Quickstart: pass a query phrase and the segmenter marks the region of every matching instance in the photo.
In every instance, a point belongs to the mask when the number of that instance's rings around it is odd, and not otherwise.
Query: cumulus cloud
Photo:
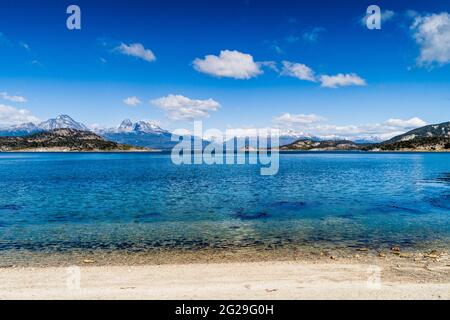
[[[156,99],[151,101],[152,104],[166,111],[169,118],[173,120],[193,120],[208,117],[210,112],[217,111],[220,106],[218,102],[212,99],[202,100],[195,99],[191,99],[182,95],[174,95],[172,94],[167,96]]]
[[[218,56],[212,55],[207,55],[202,59],[196,58],[193,63],[195,69],[200,72],[218,77],[227,77],[237,79],[249,79],[257,76],[263,73],[263,71],[260,64],[254,61],[253,56],[249,54],[242,53],[238,51],[222,50]]]
[[[154,54],[150,49],[146,49],[141,43],[133,43],[129,45],[122,43],[117,47],[115,49],[116,51],[124,55],[131,56],[141,59],[148,62],[152,62],[156,60],[156,56]]]
[[[450,14],[446,12],[438,14],[433,14],[422,16],[416,16],[411,28],[413,32],[413,36],[420,49],[420,54],[417,60],[418,66],[430,66],[435,64],[440,65],[448,64],[450,61]]]
[[[14,95],[10,95],[6,92],[0,92],[0,97],[6,100],[13,102],[17,102],[22,103],[27,102],[27,99],[25,97],[21,96]]]
[[[353,73],[349,74],[343,74],[341,73],[333,76],[325,75],[320,76],[320,80],[322,88],[323,87],[330,88],[334,88],[348,86],[364,86],[366,85],[366,81],[362,78],[356,74]]]
[[[287,61],[282,61],[283,68],[281,72],[281,75],[293,77],[303,80],[309,81],[316,82],[316,79],[313,70],[304,64],[291,62]]]
[[[287,125],[300,125],[311,124],[327,120],[325,118],[314,114],[304,115],[306,114],[295,114],[285,113],[275,118],[272,120],[276,123]]]
[[[35,123],[40,121],[38,118],[32,115],[30,111],[23,109],[18,109],[14,107],[6,105],[0,104],[0,125],[5,126],[22,124],[23,123],[31,122]]]
[[[415,117],[407,120],[397,119],[389,119],[384,123],[388,126],[399,128],[403,128],[408,129],[420,127],[425,126],[427,123],[423,120],[417,117]]]
[[[138,97],[134,96],[130,97],[128,97],[123,100],[123,103],[129,106],[136,106],[142,103],[140,99]]]
[[[324,75],[316,76],[314,72],[311,68],[304,64],[287,61],[282,61],[282,65],[283,67],[279,75],[294,77],[301,80],[315,82],[320,82],[322,87],[333,88],[348,86],[366,86],[366,81],[355,73],[347,74],[342,74],[342,73],[332,76],[328,75]]]

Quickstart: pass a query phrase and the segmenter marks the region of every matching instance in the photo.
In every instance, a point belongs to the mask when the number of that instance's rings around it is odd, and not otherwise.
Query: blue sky
[[[5,0],[0,4],[0,125],[14,124],[24,120],[38,121],[61,114],[68,114],[87,125],[116,126],[125,118],[155,120],[168,129],[188,127],[193,119],[203,119],[206,126],[222,129],[279,126],[283,129],[326,136],[388,136],[427,123],[450,121],[450,7],[445,0],[413,1],[260,1],[253,0],[229,1],[37,1]],[[361,22],[370,3],[380,5],[383,15],[381,30],[369,30]],[[66,7],[76,3],[81,9],[81,30],[68,30],[66,26]]]

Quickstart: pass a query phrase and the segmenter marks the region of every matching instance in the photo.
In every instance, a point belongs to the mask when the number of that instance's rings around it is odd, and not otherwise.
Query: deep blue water
[[[450,154],[426,153],[389,154],[361,153],[305,153],[280,155],[280,172],[274,176],[261,176],[258,165],[173,165],[168,154],[125,153],[115,154],[76,154],[2,153],[0,157],[0,250],[27,249],[31,250],[60,251],[75,249],[116,249],[145,250],[149,248],[183,248],[297,244],[324,244],[377,247],[399,244],[412,247],[431,242],[437,242],[448,248],[450,236]]]

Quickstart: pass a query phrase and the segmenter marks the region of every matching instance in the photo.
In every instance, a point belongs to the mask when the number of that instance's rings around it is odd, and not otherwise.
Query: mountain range
[[[0,136],[23,136],[38,132],[47,131],[58,129],[73,129],[83,131],[90,131],[84,124],[77,122],[67,115],[59,115],[58,117],[42,122],[38,124],[31,123],[31,122],[13,126],[6,128],[0,130]]]
[[[341,140],[335,140],[319,141],[311,139],[301,139],[279,148],[283,151],[293,151],[297,150],[306,151],[318,151],[341,150],[380,151],[450,151],[450,121],[445,123],[430,125],[415,129],[386,141],[379,143],[371,143],[359,144],[353,141]]]
[[[421,150],[426,151],[450,149],[450,121],[445,123],[430,125],[415,129],[383,142],[357,141],[348,141],[343,139],[325,140],[312,136],[297,135],[289,132],[280,136],[280,150],[362,150],[366,151],[387,150]],[[0,137],[18,137],[27,136],[41,132],[47,132],[60,129],[72,129],[78,131],[91,131],[104,139],[115,143],[162,150],[169,150],[179,141],[172,141],[172,133],[160,127],[157,123],[150,121],[141,121],[133,122],[126,118],[118,127],[105,129],[91,130],[86,126],[67,115],[60,115],[55,118],[37,124],[31,123],[25,123],[0,130]],[[203,145],[208,144],[204,140]]]
[[[177,142],[172,142],[171,139],[172,134],[168,131],[163,129],[153,122],[139,121],[134,123],[128,119],[124,120],[117,128],[102,129],[96,130],[91,130],[84,124],[76,121],[68,115],[60,115],[55,118],[36,124],[30,123],[26,123],[5,128],[0,130],[0,137],[18,137],[27,136],[32,134],[60,129],[72,129],[82,131],[91,131],[97,134],[107,140],[121,144],[131,145],[156,149],[169,149],[174,146]]]
[[[106,139],[112,141],[119,143],[164,150],[170,149],[178,143],[177,141],[171,141],[172,133],[158,126],[156,123],[148,121],[139,121],[134,123],[130,120],[126,119],[116,128],[105,129],[97,131],[97,133]]]

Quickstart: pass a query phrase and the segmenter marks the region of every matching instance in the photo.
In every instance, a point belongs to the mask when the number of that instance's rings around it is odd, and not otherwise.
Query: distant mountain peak
[[[137,121],[133,126],[133,131],[148,133],[158,133],[167,132],[167,131],[158,126],[156,122],[148,121]]]
[[[85,125],[74,120],[74,119],[67,115],[63,114],[64,115],[58,115],[56,118],[50,119],[46,121],[39,124],[38,127],[40,129],[46,131],[58,129],[72,129],[85,131],[89,131],[89,129]]]
[[[133,128],[133,124],[131,120],[129,119],[124,119],[118,128],[118,131],[121,132],[131,132]]]
[[[120,125],[117,129],[118,134],[119,133],[137,133],[158,134],[162,134],[169,133],[168,131],[161,128],[156,122],[152,121],[138,121],[134,123],[129,119],[124,119]]]
[[[119,127],[103,130],[99,132],[99,134],[109,140],[120,143],[152,148],[155,149],[170,149],[177,143],[172,141],[172,134],[167,130],[160,127],[157,122],[151,121],[140,121],[134,122],[129,119],[125,119],[121,123]]]
[[[38,130],[39,129],[36,124],[35,124],[31,122],[27,122],[29,123],[24,123],[16,125],[11,126],[10,130],[16,130],[29,131],[29,132]]]

